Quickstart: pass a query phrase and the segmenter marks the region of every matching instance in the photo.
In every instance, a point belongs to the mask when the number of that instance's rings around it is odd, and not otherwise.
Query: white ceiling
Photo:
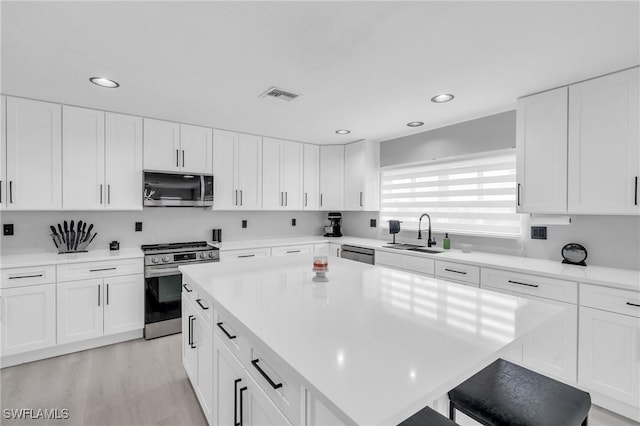
[[[1,92],[8,94],[315,143],[340,143],[361,139],[384,140],[515,108],[516,97],[640,64],[639,1],[616,2],[524,2],[148,2],[2,2]],[[300,93],[301,97],[291,103],[257,97],[272,85]],[[90,76],[104,76],[120,81],[120,89],[103,89],[89,83]],[[444,92],[456,94],[454,102],[437,105],[428,101],[433,95]],[[425,121],[423,128],[406,128],[407,121]],[[351,129],[351,135],[335,135],[335,129]]]

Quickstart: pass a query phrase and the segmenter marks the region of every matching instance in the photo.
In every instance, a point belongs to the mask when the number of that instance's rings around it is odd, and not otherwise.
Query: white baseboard
[[[590,393],[593,404],[630,419],[636,422],[640,422],[640,407],[630,405],[606,396],[601,395],[591,391]]]
[[[61,345],[23,353],[6,356],[0,359],[0,368],[8,367],[62,355],[117,343],[137,339],[143,337],[143,329],[139,329],[122,333]]]

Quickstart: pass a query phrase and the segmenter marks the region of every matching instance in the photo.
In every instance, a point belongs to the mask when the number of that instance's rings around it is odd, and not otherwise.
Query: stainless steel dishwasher
[[[342,244],[341,249],[341,257],[347,259],[369,264],[374,264],[375,256],[375,250],[356,246]]]

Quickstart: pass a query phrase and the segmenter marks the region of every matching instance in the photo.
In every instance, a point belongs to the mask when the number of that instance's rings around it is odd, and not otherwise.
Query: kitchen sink
[[[403,250],[435,254],[443,252],[440,250],[428,248],[424,246],[415,244],[393,244],[389,245],[383,246],[383,248],[390,248],[399,250]]]

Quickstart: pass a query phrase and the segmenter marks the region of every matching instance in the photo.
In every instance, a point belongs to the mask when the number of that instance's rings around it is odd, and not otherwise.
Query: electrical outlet
[[[370,219],[370,227],[376,227],[377,225],[377,220],[375,219]]]
[[[242,228],[247,228],[247,220],[242,220]]]
[[[531,229],[531,239],[537,239],[546,240],[547,238],[547,227],[545,226],[532,226]]]
[[[297,219],[293,218],[292,217],[291,226],[296,226],[296,220]]]
[[[135,222],[135,231],[138,232],[142,231],[143,227],[143,226],[142,222]]]
[[[4,224],[3,227],[3,235],[6,236],[13,236],[14,234],[14,225],[12,224]]]

